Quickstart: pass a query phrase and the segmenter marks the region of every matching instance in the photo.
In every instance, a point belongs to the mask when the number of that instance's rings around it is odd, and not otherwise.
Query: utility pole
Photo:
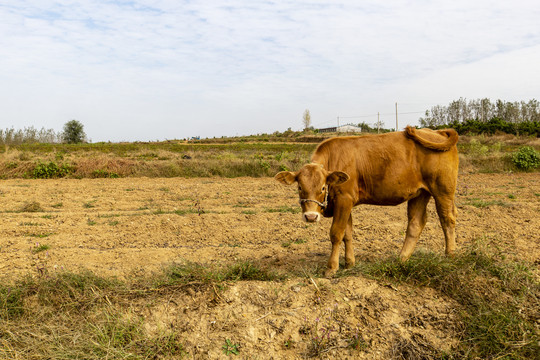
[[[378,112],[378,116],[377,127],[377,132],[379,135],[380,131],[380,112]]]
[[[336,131],[339,131],[338,127],[339,129],[339,115],[337,118],[337,126]]]
[[[396,131],[398,131],[398,104],[396,101],[395,105],[396,111]]]

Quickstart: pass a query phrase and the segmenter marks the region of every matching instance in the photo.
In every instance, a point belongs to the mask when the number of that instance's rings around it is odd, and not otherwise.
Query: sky
[[[111,0],[0,0],[0,129],[30,127],[62,130],[64,124],[73,119],[80,120],[90,141],[145,141],[249,135],[303,129],[302,115],[306,109],[310,111],[312,125],[317,128],[360,122],[375,124],[378,112],[386,128],[396,128],[396,102],[399,128],[418,124],[418,119],[434,105],[445,105],[460,98],[516,101],[540,99],[540,3],[536,0],[457,0],[443,1],[275,0],[132,0],[117,1]]]

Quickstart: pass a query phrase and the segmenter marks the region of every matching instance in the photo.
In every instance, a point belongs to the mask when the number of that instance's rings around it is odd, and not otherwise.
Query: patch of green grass
[[[23,314],[25,310],[24,298],[23,289],[17,286],[8,286],[0,285],[0,320],[6,321],[19,318]]]
[[[301,208],[300,207],[286,206],[280,206],[282,207],[274,208],[267,208],[263,211],[270,213],[289,213],[296,214],[301,212]]]
[[[178,215],[183,216],[189,214],[201,214],[197,209],[189,208],[187,209],[178,209],[173,211],[173,213]]]
[[[51,247],[49,245],[45,244],[36,244],[36,247],[32,249],[32,252],[35,254],[45,251],[49,250]]]
[[[460,311],[463,329],[463,337],[455,356],[473,359],[482,358],[532,359],[540,353],[540,339],[534,320],[538,315],[539,308],[540,284],[525,264],[506,262],[501,254],[477,246],[473,246],[452,259],[429,253],[416,253],[405,264],[394,258],[371,263],[361,263],[352,270],[377,279],[433,288],[442,294],[455,300],[462,307]]]
[[[19,211],[20,212],[32,212],[30,213],[37,212],[43,212],[44,210],[39,202],[33,201],[35,202],[29,202],[24,204]]]
[[[487,208],[492,206],[496,206],[507,207],[511,205],[501,200],[494,200],[474,199],[470,199],[464,204],[473,206],[477,208]]]
[[[90,175],[91,178],[120,178],[120,176],[118,173],[112,172],[106,170],[100,169],[96,169],[92,171]]]
[[[304,239],[298,239],[294,240],[288,241],[282,243],[282,247],[288,248],[289,247],[293,244],[302,244],[306,242]]]
[[[44,238],[48,237],[54,233],[46,232],[38,232],[36,233],[27,233],[26,236],[40,238]]]
[[[244,261],[224,266],[217,267],[217,266],[210,267],[195,263],[188,262],[171,266],[166,272],[164,277],[157,279],[157,286],[171,286],[191,284],[195,284],[198,286],[206,286],[214,284],[220,285],[224,282],[229,281],[248,281],[252,280],[261,281],[281,281],[285,279],[285,275],[276,273],[248,261]]]
[[[86,202],[83,204],[83,208],[88,208],[86,209],[93,208],[95,207],[94,203],[95,205],[96,200],[94,200]]]
[[[248,215],[255,215],[257,212],[254,210],[244,210],[240,212],[243,214]]]

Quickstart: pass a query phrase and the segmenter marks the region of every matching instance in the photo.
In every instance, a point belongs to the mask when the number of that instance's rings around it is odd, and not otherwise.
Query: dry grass
[[[59,144],[35,144],[6,147],[0,153],[0,178],[35,178],[35,168],[41,164],[50,164],[70,170],[60,175],[76,178],[115,177],[235,177],[244,176],[259,177],[272,176],[281,170],[293,170],[308,162],[317,143],[295,143],[291,142],[271,143],[254,137],[248,142],[241,139],[216,139],[207,143],[166,142],[144,143]],[[511,155],[524,145],[540,148],[540,140],[536,138],[501,135],[481,136],[462,136],[458,144],[461,172],[502,172],[517,171],[511,160]]]

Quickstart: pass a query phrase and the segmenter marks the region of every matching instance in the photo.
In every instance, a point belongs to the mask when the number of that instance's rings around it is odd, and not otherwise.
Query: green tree
[[[62,137],[64,142],[67,143],[72,144],[84,142],[86,139],[86,135],[84,131],[84,127],[82,123],[76,120],[71,120],[64,125],[64,129]]]

